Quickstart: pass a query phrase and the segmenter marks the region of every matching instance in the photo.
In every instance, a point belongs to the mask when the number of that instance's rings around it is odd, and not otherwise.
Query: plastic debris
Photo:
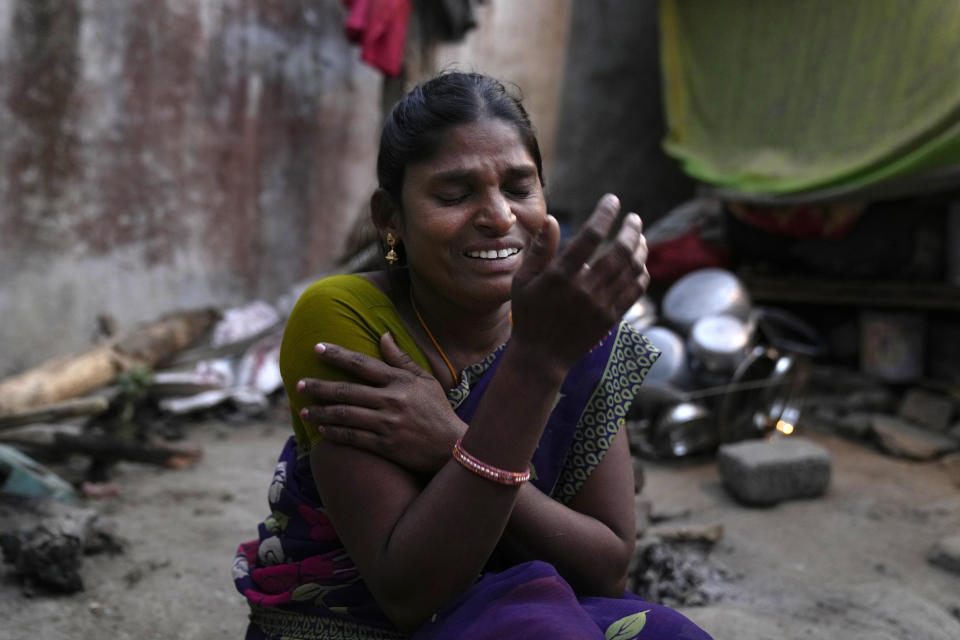
[[[76,493],[71,485],[55,474],[16,449],[5,445],[0,445],[0,493],[36,497],[47,497],[72,503],[78,499]]]

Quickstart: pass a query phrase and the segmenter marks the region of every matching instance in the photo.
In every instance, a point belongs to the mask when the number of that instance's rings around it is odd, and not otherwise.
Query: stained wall
[[[342,35],[343,9],[338,0],[0,0],[0,319],[0,375],[86,346],[99,314],[112,314],[121,329],[178,308],[231,305],[256,297],[273,298],[294,281],[333,262],[343,250],[345,236],[369,197],[380,113],[381,74],[360,62],[358,52]]]
[[[437,70],[453,68],[491,75],[518,88],[536,130],[547,177],[551,175],[555,149],[568,46],[572,46],[568,39],[571,28],[573,0],[526,0],[519,2],[489,0],[476,8],[477,27],[460,42],[437,43],[422,60],[420,69],[412,72],[407,84]],[[411,56],[411,68],[416,60]]]
[[[538,131],[547,173],[549,202],[556,213],[567,212],[575,225],[605,189],[619,193],[628,207],[661,213],[692,190],[658,148],[662,130],[656,56],[656,3],[622,0],[576,3],[571,0],[489,0],[476,6],[477,26],[460,41],[436,45],[409,39],[404,78],[389,81],[360,60],[358,49],[343,37],[344,6],[341,0],[0,0],[0,376],[87,346],[100,314],[112,315],[121,331],[175,309],[212,305],[222,308],[257,298],[275,300],[293,284],[332,265],[347,249],[351,230],[365,217],[374,179],[376,145],[383,109],[407,86],[449,65],[488,73],[519,85]]]

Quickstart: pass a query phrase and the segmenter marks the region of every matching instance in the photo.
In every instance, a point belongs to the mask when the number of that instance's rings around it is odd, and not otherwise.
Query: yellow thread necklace
[[[458,377],[454,368],[425,322],[417,308],[413,297],[412,286],[409,290],[409,297],[412,308],[421,326],[430,339],[439,354],[450,371],[454,385],[458,385]]]

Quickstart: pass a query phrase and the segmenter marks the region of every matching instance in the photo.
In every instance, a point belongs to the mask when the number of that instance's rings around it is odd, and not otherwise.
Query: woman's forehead
[[[504,120],[493,118],[484,118],[474,122],[455,126],[444,132],[434,153],[421,163],[432,172],[441,172],[476,169],[487,167],[516,168],[525,165],[536,166],[515,126]]]

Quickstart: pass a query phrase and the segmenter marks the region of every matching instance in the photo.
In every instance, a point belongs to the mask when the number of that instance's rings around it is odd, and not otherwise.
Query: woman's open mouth
[[[480,250],[465,252],[466,257],[488,260],[503,259],[519,253],[519,248],[506,248],[508,249],[490,250]]]

